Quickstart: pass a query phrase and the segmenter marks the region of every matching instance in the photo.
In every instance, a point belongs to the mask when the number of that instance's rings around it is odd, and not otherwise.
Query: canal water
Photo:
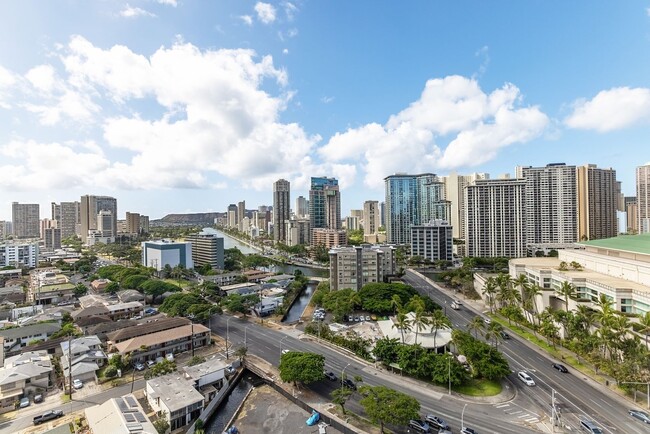
[[[232,390],[230,394],[226,396],[213,415],[214,416],[205,423],[205,434],[222,434],[227,427],[226,424],[230,421],[250,390],[262,380],[259,377],[249,371],[245,371],[238,383]]]
[[[311,281],[313,282],[308,283],[306,287],[294,302],[287,313],[286,318],[282,321],[289,323],[298,321],[302,315],[303,312],[309,303],[313,294],[317,287],[319,283]]]

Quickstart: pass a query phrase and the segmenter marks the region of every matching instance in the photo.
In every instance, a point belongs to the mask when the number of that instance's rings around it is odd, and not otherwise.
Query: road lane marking
[[[496,405],[495,407],[497,408],[501,408],[510,406],[510,404],[509,403],[505,403],[505,404]]]

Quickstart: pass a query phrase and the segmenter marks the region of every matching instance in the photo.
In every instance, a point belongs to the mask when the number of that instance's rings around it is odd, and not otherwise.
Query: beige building
[[[364,202],[363,213],[363,223],[364,235],[374,235],[378,233],[379,228],[381,225],[381,215],[378,201],[369,200]]]
[[[616,171],[610,168],[606,169],[597,168],[596,165],[591,164],[576,167],[577,183],[576,182],[577,193],[578,217],[578,240],[590,240],[614,237],[618,235],[617,218],[617,211],[619,199],[619,186],[616,180]]]
[[[650,232],[650,163],[636,168],[636,190],[638,218],[638,233],[646,233]]]
[[[320,245],[324,246],[328,249],[338,246],[342,246],[347,244],[347,233],[345,230],[335,229],[320,228],[316,228],[312,230],[312,240],[311,242],[312,246],[316,246]]]
[[[126,233],[134,234],[138,234],[141,230],[140,215],[139,213],[126,212]]]
[[[464,193],[465,187],[477,180],[489,179],[489,174],[485,173],[475,173],[467,175],[459,175],[454,172],[447,176],[440,177],[444,184],[445,192],[445,199],[450,202],[450,217],[449,222],[454,231],[452,233],[454,238],[465,239],[465,220],[466,216],[465,211]]]
[[[366,284],[370,283],[383,282],[385,277],[395,274],[396,266],[395,250],[392,246],[362,245],[361,246],[341,247],[331,249],[329,253],[330,259],[330,288],[334,290],[350,288],[359,290]]]

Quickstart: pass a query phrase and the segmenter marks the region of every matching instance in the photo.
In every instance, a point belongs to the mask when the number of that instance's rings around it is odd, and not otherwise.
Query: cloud
[[[17,82],[17,76],[13,73],[0,65],[0,108],[4,108],[7,109],[11,108],[11,104],[9,102],[9,98],[10,90],[14,87]]]
[[[573,103],[573,111],[564,121],[569,128],[597,130],[601,133],[628,127],[638,123],[650,121],[650,88],[641,88],[618,87],[599,92],[592,100],[578,100]]]
[[[254,9],[257,14],[258,20],[265,24],[269,24],[275,21],[276,17],[276,10],[272,5],[268,3],[259,2],[255,5]]]
[[[295,15],[298,11],[298,9],[296,5],[288,1],[286,1],[282,3],[283,7],[288,20],[291,21],[294,19]]]
[[[253,22],[253,20],[252,16],[248,15],[243,15],[239,17],[246,25],[251,26],[252,26]]]
[[[47,93],[51,93],[57,84],[56,81],[56,73],[54,69],[51,65],[40,65],[31,69],[26,73],[25,77],[36,90]]]
[[[527,142],[542,134],[548,123],[548,117],[536,107],[519,107],[521,98],[518,87],[508,83],[488,94],[481,90],[476,80],[459,76],[428,80],[419,99],[388,119],[385,125],[372,123],[349,129],[345,132],[335,134],[318,152],[324,160],[337,163],[358,162],[365,172],[364,182],[368,187],[377,188],[382,186],[384,177],[393,173],[408,170],[413,173],[476,166],[494,158],[501,148],[517,143]]]
[[[286,48],[285,47],[282,51],[282,53],[286,55],[287,54],[289,54],[289,50]]]
[[[331,96],[325,96],[320,99],[320,100],[322,103],[327,104],[333,102],[335,99],[335,97]]]
[[[473,74],[472,78],[479,78],[483,76],[487,70],[490,62],[489,51],[489,46],[484,46],[475,52],[475,57],[481,58],[481,63],[479,67],[477,72]]]
[[[138,7],[133,7],[128,4],[126,4],[125,8],[119,12],[119,15],[126,18],[136,18],[142,16],[155,17],[156,15],[150,12]]]
[[[177,7],[177,0],[156,0],[159,4],[168,5],[173,7]]]

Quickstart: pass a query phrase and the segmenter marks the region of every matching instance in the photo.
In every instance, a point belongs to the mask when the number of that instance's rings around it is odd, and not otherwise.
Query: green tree
[[[236,348],[234,355],[239,358],[240,361],[243,361],[245,358],[248,352],[248,348],[244,346],[243,346]]]
[[[402,344],[406,343],[405,342],[405,332],[410,332],[412,329],[412,322],[406,312],[402,311],[398,311],[397,315],[392,326],[393,328],[397,328],[401,334]]]
[[[344,415],[346,415],[345,404],[350,397],[354,391],[346,387],[340,387],[340,388],[333,390],[330,395],[333,403],[340,406],[342,411]]]
[[[385,365],[389,365],[398,361],[399,355],[399,351],[402,344],[400,344],[399,340],[392,338],[384,337],[376,342],[373,353],[377,359],[382,361]]]
[[[448,317],[444,315],[444,313],[440,310],[435,310],[431,315],[428,320],[431,331],[434,335],[434,349],[435,347],[437,352],[436,340],[437,336],[437,331],[442,328],[447,328],[451,326],[451,322]]]
[[[646,312],[644,316],[642,316],[639,320],[640,328],[639,332],[645,335],[645,342],[646,348],[648,345],[648,338],[650,334],[650,312]]]
[[[120,287],[119,283],[114,281],[112,281],[106,286],[105,291],[111,294],[114,294],[119,291]]]
[[[73,291],[75,296],[78,297],[84,296],[88,291],[88,289],[83,283],[79,283],[76,285],[75,286]]]
[[[153,425],[156,430],[158,434],[165,434],[169,430],[170,426],[169,422],[167,420],[165,411],[162,411],[157,420],[153,422]]]
[[[478,339],[478,334],[479,334],[483,335],[485,331],[485,322],[482,317],[478,316],[474,316],[470,322],[469,322],[467,327],[470,332],[474,332],[474,337]]]
[[[569,298],[575,298],[576,294],[576,287],[571,283],[567,281],[563,281],[560,286],[557,290],[558,293],[563,296],[565,304],[565,311],[569,312],[568,303]]]
[[[415,330],[415,344],[419,343],[418,342],[418,338],[419,332],[425,330],[430,324],[430,320],[426,315],[424,309],[424,303],[420,301],[415,307],[414,314],[413,323],[413,327]]]
[[[192,366],[200,364],[205,362],[206,360],[206,358],[201,356],[196,356],[196,355],[191,357],[187,364],[188,366]]]
[[[325,359],[323,355],[312,353],[292,351],[282,354],[279,367],[280,377],[284,382],[293,382],[309,383],[321,380],[324,378]]]
[[[171,373],[175,371],[177,367],[175,362],[171,362],[165,358],[160,362],[157,363],[152,367],[145,373],[145,379],[149,379]]]
[[[494,312],[494,303],[497,290],[497,285],[496,281],[494,277],[488,277],[484,285],[482,292],[487,297],[490,310],[490,314]]]
[[[498,349],[498,344],[504,340],[502,334],[504,331],[503,326],[497,322],[493,321],[488,326],[485,335],[486,340],[493,342],[496,349]]]
[[[373,422],[380,424],[380,432],[384,433],[384,424],[387,423],[394,425],[406,425],[410,419],[418,418],[420,407],[419,402],[414,398],[406,394],[388,388],[384,386],[362,386],[359,391],[363,397],[360,402],[366,413]]]

